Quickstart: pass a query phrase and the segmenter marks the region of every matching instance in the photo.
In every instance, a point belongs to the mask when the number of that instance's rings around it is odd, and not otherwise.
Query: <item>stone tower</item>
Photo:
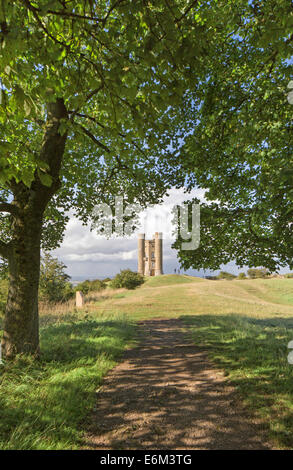
[[[152,240],[145,240],[145,234],[138,234],[138,273],[147,276],[152,276],[163,275],[162,239],[162,232],[156,232]]]

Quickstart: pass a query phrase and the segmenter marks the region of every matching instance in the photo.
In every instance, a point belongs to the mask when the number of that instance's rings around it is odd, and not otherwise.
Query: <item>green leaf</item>
[[[52,184],[53,179],[52,178],[50,175],[41,171],[38,171],[38,175],[40,179],[42,184],[45,186],[50,187]]]

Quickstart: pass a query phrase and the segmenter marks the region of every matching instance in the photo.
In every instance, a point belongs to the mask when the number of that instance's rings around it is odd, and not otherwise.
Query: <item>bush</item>
[[[74,290],[76,293],[76,291],[80,291],[85,295],[86,295],[90,292],[95,292],[103,290],[107,287],[105,281],[97,280],[89,281],[91,280],[85,280],[77,285]]]
[[[91,281],[90,282],[90,291],[101,291],[105,289],[106,289],[107,286],[104,280],[97,280],[99,279]]]
[[[41,258],[40,281],[40,299],[49,302],[58,302],[65,301],[72,297],[74,293],[72,286],[69,282],[70,276],[65,273],[66,266],[56,258],[53,258],[48,252]]]
[[[290,278],[288,279],[293,278],[293,273],[288,273],[287,274],[286,273],[284,277],[286,278]]]
[[[235,279],[236,277],[235,275],[224,271],[221,271],[219,275],[218,274],[218,279],[222,279],[231,280]]]
[[[125,269],[127,270],[123,270],[118,274],[117,274],[110,284],[110,287],[115,288],[125,288],[131,290],[136,288],[144,283],[144,277],[136,272],[131,271],[130,269]]]
[[[246,275],[244,272],[241,272],[241,274],[240,272],[237,278],[237,279],[242,280],[246,279],[247,276]]]
[[[252,268],[248,269],[247,273],[249,277],[249,278],[253,279],[260,278],[264,278],[268,277],[269,273],[267,269],[265,268]]]

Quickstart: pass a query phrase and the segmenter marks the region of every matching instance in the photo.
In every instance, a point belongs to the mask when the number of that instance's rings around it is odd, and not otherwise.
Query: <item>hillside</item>
[[[128,314],[134,319],[149,318],[160,316],[176,317],[182,315],[192,315],[211,314],[215,315],[230,314],[238,314],[250,316],[254,318],[284,316],[293,318],[293,279],[267,279],[222,281],[212,281],[190,276],[170,275],[148,278],[145,284],[140,288],[134,291],[125,292],[118,298],[109,298],[96,304],[97,308],[103,311],[113,310]]]
[[[79,422],[91,412],[96,400],[96,391],[109,369],[113,368],[127,346],[132,345],[139,328],[146,328],[144,336],[139,339],[152,339],[147,320],[160,318],[164,322],[175,321],[185,326],[185,330],[199,352],[207,355],[210,359],[224,374],[237,391],[238,406],[245,406],[251,415],[256,417],[267,431],[270,439],[276,447],[293,448],[293,367],[287,362],[288,342],[293,339],[293,279],[213,281],[187,276],[167,275],[155,278],[148,278],[143,286],[133,291],[107,289],[87,296],[84,308],[77,310],[72,302],[42,308],[40,316],[42,361],[34,363],[28,358],[20,358],[13,364],[0,368],[0,399],[4,409],[0,427],[0,449],[43,449],[80,448],[83,441],[83,432]],[[160,328],[153,339],[165,334]],[[181,332],[172,334],[174,341]],[[57,424],[59,435],[54,432]],[[171,337],[166,336],[166,345]]]

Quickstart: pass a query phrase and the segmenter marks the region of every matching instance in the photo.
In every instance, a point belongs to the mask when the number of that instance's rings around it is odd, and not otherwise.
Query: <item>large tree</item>
[[[39,353],[38,318],[38,289],[41,244],[47,249],[56,246],[66,224],[68,210],[72,209],[85,223],[89,220],[93,206],[98,203],[112,201],[115,194],[123,194],[126,202],[155,203],[160,201],[167,188],[175,184],[179,186],[184,184],[184,172],[180,172],[177,150],[181,135],[169,125],[174,116],[170,110],[181,102],[185,90],[194,89],[205,76],[209,57],[224,35],[220,19],[221,5],[182,0],[171,1],[85,0],[1,0],[0,5],[0,65],[1,87],[0,122],[0,197],[1,227],[0,256],[8,260],[10,281],[2,345],[7,358],[19,353]],[[233,16],[233,8],[224,15]]]
[[[293,14],[291,2],[282,0],[253,1],[239,11],[239,18],[232,37],[225,43],[219,43],[213,66],[205,82],[193,93],[188,94],[185,109],[176,119],[188,123],[188,134],[180,154],[180,163],[189,176],[188,188],[192,188],[196,185],[206,189],[207,202],[201,205],[201,241],[199,249],[194,251],[182,251],[180,238],[173,246],[178,249],[181,265],[185,268],[204,268],[219,269],[220,265],[234,259],[239,266],[263,266],[272,271],[287,265],[293,268],[293,127],[292,123],[293,107],[288,101],[288,85],[292,76],[293,36],[292,32]]]

